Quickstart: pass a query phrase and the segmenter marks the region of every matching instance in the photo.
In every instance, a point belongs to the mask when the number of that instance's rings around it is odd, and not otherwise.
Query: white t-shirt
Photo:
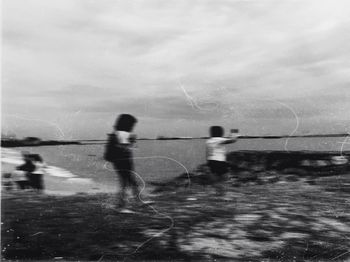
[[[35,170],[31,173],[36,174],[40,174],[45,175],[46,173],[46,168],[47,168],[46,164],[42,162],[36,161],[37,162],[33,162],[35,166]]]
[[[131,134],[130,132],[122,131],[118,131],[117,130],[116,135],[120,144],[130,144],[130,138]]]
[[[223,142],[228,140],[228,139],[221,137],[212,137],[206,141],[207,155],[207,160],[224,161],[226,161],[226,148],[224,144],[220,144]]]

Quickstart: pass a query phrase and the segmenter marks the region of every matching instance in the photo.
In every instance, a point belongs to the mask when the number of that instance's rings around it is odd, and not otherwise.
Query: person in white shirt
[[[131,148],[133,143],[136,142],[136,136],[131,133],[134,127],[138,120],[133,116],[128,114],[121,114],[116,121],[116,123],[114,126],[114,133],[110,135],[114,136],[114,156],[111,162],[118,175],[121,186],[121,190],[119,194],[118,205],[121,209],[125,207],[125,201],[126,191],[128,187],[131,187],[135,197],[138,197],[139,193],[140,193],[138,185],[135,178],[134,169],[133,157]]]
[[[224,128],[220,126],[211,126],[209,131],[210,133],[210,138],[206,142],[207,164],[210,169],[211,173],[213,174],[212,178],[213,182],[217,182],[221,180],[224,174],[228,172],[228,164],[226,161],[226,149],[225,145],[228,144],[233,143],[237,141],[237,137],[227,138],[223,138],[224,132]]]

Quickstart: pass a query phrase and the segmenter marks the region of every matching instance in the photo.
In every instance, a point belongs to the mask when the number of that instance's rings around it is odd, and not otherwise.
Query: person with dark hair
[[[207,159],[207,164],[213,176],[211,178],[213,183],[221,182],[224,174],[228,172],[228,165],[226,161],[226,150],[225,145],[228,144],[233,143],[237,141],[237,137],[230,137],[232,139],[224,138],[224,131],[223,127],[219,126],[211,126],[209,130],[210,138],[206,141]],[[221,186],[217,188],[219,194],[222,194]]]
[[[223,127],[219,126],[211,126],[210,129],[210,137],[222,137],[224,135],[224,131]]]
[[[20,165],[17,169],[18,170],[24,171],[28,181],[30,180],[30,176],[33,171],[35,170],[35,166],[32,161],[31,156],[28,152],[24,151],[23,153],[22,151],[23,161],[24,159],[24,164]]]
[[[118,204],[119,207],[122,208],[121,212],[128,212],[128,210],[124,208],[125,206],[125,201],[126,191],[130,186],[135,197],[139,197],[138,196],[140,192],[134,173],[134,166],[131,146],[136,140],[136,136],[131,133],[134,127],[138,120],[133,116],[128,114],[121,114],[117,119],[114,128],[114,132],[109,135],[112,142],[113,148],[112,155],[109,160],[113,165],[116,172],[118,174],[121,187],[119,195]]]
[[[122,114],[117,118],[114,128],[115,126],[115,130],[120,131],[131,132],[137,122],[137,119],[133,116],[129,114]]]
[[[19,189],[27,189],[31,188],[30,184],[30,180],[32,172],[35,170],[35,166],[32,161],[30,153],[26,151],[22,151],[22,155],[24,163],[19,166],[17,166],[15,170],[12,173],[13,179],[17,185]]]

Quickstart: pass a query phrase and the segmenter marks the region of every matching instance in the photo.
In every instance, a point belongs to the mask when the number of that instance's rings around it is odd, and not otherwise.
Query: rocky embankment
[[[326,176],[335,176],[350,173],[350,152],[325,152],[303,151],[292,152],[280,151],[236,151],[228,154],[228,161],[230,168],[230,172],[225,176],[224,181],[230,185],[234,186],[249,185],[260,185],[279,182],[293,182],[301,180],[305,181],[311,184],[316,179]],[[212,183],[210,171],[205,163],[189,174],[185,173],[173,180],[165,183],[151,183],[157,187],[156,192],[171,190],[173,188],[188,186],[192,183],[197,184],[204,185]]]
[[[233,152],[229,157],[232,170],[221,184],[224,192],[219,194],[216,187],[208,183],[210,175],[206,166],[202,165],[191,174],[184,174],[174,180],[158,185],[153,196],[148,196],[155,204],[147,205],[138,200],[130,201],[128,206],[135,212],[129,214],[121,213],[113,207],[115,194],[88,195],[81,194],[76,196],[64,197],[38,195],[28,192],[21,194],[5,193],[2,199],[2,253],[4,259],[33,259],[86,261],[147,260],[187,260],[210,261],[223,259],[241,261],[345,261],[350,258],[350,181],[348,155],[297,153],[290,155],[280,152]]]

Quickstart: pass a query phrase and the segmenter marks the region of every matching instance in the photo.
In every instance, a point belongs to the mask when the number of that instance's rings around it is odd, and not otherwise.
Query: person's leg
[[[129,172],[129,185],[131,186],[133,193],[135,197],[139,197],[140,192],[138,184],[136,180],[135,174],[133,172]]]
[[[218,161],[217,166],[217,172],[219,176],[220,181],[222,181],[224,179],[224,175],[228,172],[228,166],[227,162],[223,161]]]
[[[44,190],[45,188],[44,177],[42,174],[41,181],[41,189]]]
[[[39,178],[38,176],[40,175],[36,174],[31,174],[30,179],[30,184],[32,188],[38,190],[39,188]]]
[[[124,207],[126,203],[126,196],[127,190],[129,183],[128,179],[129,175],[128,174],[128,170],[121,170],[119,171],[120,185],[121,187],[119,195],[119,207]]]
[[[28,187],[26,188],[35,189],[36,187],[35,182],[36,184],[35,178],[35,174],[31,173],[29,173],[27,177],[29,178],[28,181]]]
[[[27,172],[25,176],[26,176],[26,179],[24,184],[23,182],[24,186],[24,189],[31,189],[32,187],[32,173],[28,172]]]
[[[219,177],[218,172],[218,166],[217,162],[219,161],[209,160],[208,163],[209,168],[211,172],[210,171],[210,175],[208,179],[211,186],[214,190],[216,195],[217,194],[221,194],[219,193],[223,191],[220,188],[218,181]]]
[[[117,195],[117,203],[119,207],[124,207],[125,205],[125,197],[127,185],[127,182],[124,169],[122,169],[123,167],[122,163],[114,163],[114,168],[117,174],[119,179],[120,189]]]
[[[216,183],[218,177],[217,174],[217,164],[216,162],[218,161],[210,160],[209,160],[207,164],[208,165],[211,172],[210,171],[210,176],[208,178],[210,184],[212,184]]]
[[[44,190],[43,174],[38,174],[38,191],[41,192]]]
[[[222,196],[224,195],[224,176],[227,172],[227,163],[223,161],[215,161],[213,169],[215,173],[216,179],[215,185],[214,186],[216,190],[217,195]]]
[[[25,182],[27,181],[15,181],[18,187],[18,189],[24,190],[25,188]]]
[[[125,166],[128,171],[127,178],[129,188],[130,187],[131,187],[134,197],[139,197],[139,193],[140,193],[138,184],[136,178],[136,176],[134,172],[134,166],[132,160],[133,159],[128,159],[126,166]]]

